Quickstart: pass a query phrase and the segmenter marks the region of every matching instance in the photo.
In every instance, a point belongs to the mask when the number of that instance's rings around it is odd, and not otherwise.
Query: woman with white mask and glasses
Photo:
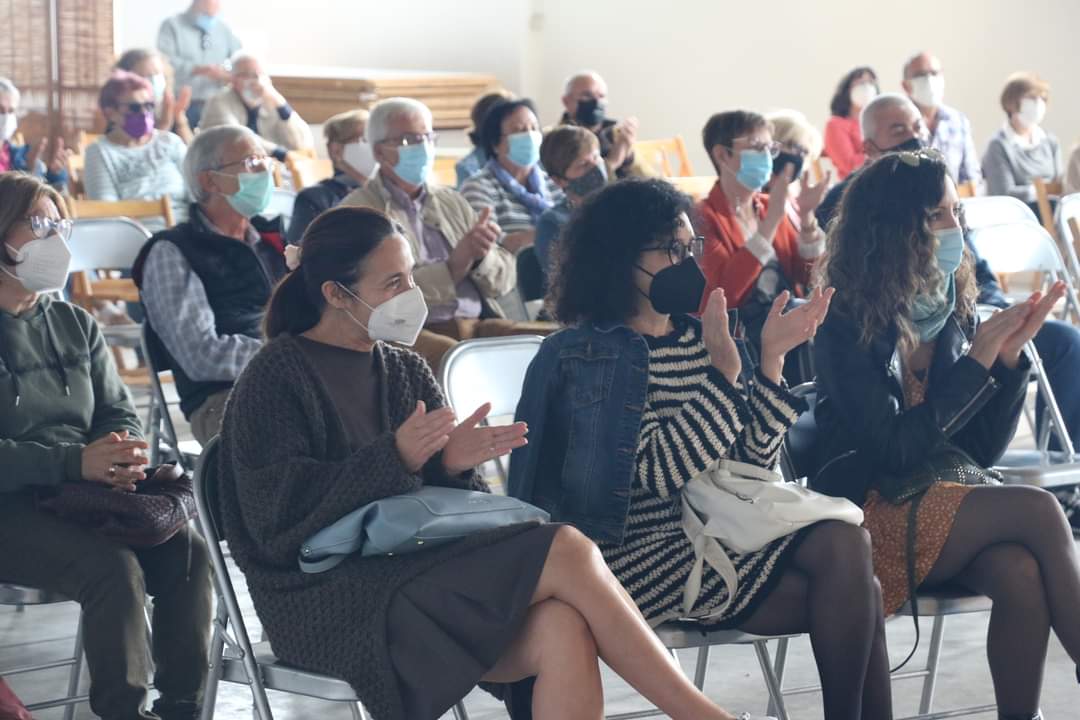
[[[43,137],[33,146],[26,144],[14,144],[19,123],[18,114],[21,96],[20,91],[9,79],[0,77],[0,172],[17,171],[26,172],[41,178],[60,192],[64,192],[68,181],[67,164],[68,152],[65,148],[63,138],[58,136],[55,140],[51,152],[46,152],[48,148],[48,139]]]
[[[861,110],[880,93],[878,78],[870,67],[857,67],[844,76],[838,84],[830,103],[831,116],[825,126],[824,140],[825,154],[831,161],[837,173],[837,179],[842,180],[864,163],[863,141],[859,119]]]
[[[308,225],[322,212],[339,204],[347,194],[365,185],[374,174],[378,166],[370,144],[365,140],[365,131],[369,117],[368,111],[359,109],[337,114],[325,121],[323,130],[327,143],[327,153],[333,165],[333,176],[300,191],[295,201],[294,208],[287,232],[289,244],[299,245]]]
[[[276,288],[265,318],[266,344],[241,375],[229,403],[221,437],[221,496],[225,534],[279,659],[346,679],[376,720],[436,720],[480,682],[506,699],[514,716],[550,720],[600,720],[604,712],[598,657],[671,717],[680,720],[734,720],[692,686],[607,569],[593,544],[577,531],[561,525],[520,524],[478,533],[452,543],[391,557],[352,556],[319,576],[301,572],[298,562],[301,545],[310,535],[369,502],[431,486],[487,491],[475,467],[527,443],[525,424],[478,427],[491,406],[483,405],[458,424],[424,359],[399,345],[411,345],[422,329],[427,309],[413,278],[414,259],[403,229],[378,210],[340,206],[322,213],[309,227],[301,246],[289,250],[290,273]]]
[[[48,294],[65,286],[71,254],[66,243],[72,229],[63,200],[52,188],[23,173],[0,174],[0,415],[0,577],[11,582],[59,593],[81,604],[86,658],[91,675],[90,704],[95,715],[112,720],[193,720],[198,717],[208,650],[211,598],[206,548],[199,535],[187,527],[159,546],[134,549],[42,509],[38,501],[70,484],[99,483],[128,493],[145,479],[146,449],[138,416],[95,321],[87,312]],[[154,596],[153,667],[147,653],[146,592]],[[152,713],[144,709],[152,667],[159,696]]]
[[[1003,127],[992,136],[982,162],[988,195],[1011,195],[1028,204],[1038,216],[1037,197],[1033,182],[1036,177],[1048,182],[1061,180],[1065,170],[1059,140],[1041,127],[1046,112],[1049,95],[1049,84],[1032,73],[1020,72],[1010,76],[1001,95],[1001,105],[1007,117]]]
[[[563,193],[540,165],[540,149],[543,137],[534,104],[528,99],[516,99],[497,104],[487,112],[481,131],[481,140],[489,159],[485,167],[462,184],[461,192],[478,214],[490,207],[493,219],[506,234],[501,243],[513,254],[523,247],[533,244],[536,226],[541,215],[560,201]]]

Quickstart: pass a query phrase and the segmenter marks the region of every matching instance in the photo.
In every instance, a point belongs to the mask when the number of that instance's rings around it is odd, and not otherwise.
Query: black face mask
[[[792,181],[801,178],[804,157],[798,154],[782,151],[773,160],[774,175],[779,176],[783,173],[786,165],[793,165]]]
[[[887,153],[892,152],[916,152],[927,147],[927,145],[920,136],[914,136],[906,141],[885,150],[883,152]]]
[[[594,98],[579,100],[575,112],[574,119],[577,124],[586,127],[594,127],[601,124],[605,118],[605,107],[600,101]]]
[[[660,314],[691,314],[699,311],[706,286],[706,279],[694,257],[688,257],[682,261],[653,274],[638,266],[640,270],[653,277],[649,290],[648,297],[654,309]]]

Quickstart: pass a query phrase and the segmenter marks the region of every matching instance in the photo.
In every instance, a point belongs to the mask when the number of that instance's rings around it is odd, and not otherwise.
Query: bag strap
[[[721,606],[704,615],[696,616],[696,619],[705,619],[722,614],[732,602],[738,586],[738,577],[736,569],[719,542],[706,534],[704,525],[684,494],[682,494],[682,527],[689,539],[694,550],[695,560],[686,581],[683,598],[683,616],[689,618],[700,595],[705,561],[715,569],[728,590],[727,599]]]
[[[346,555],[331,555],[321,560],[313,561],[306,560],[301,557],[299,560],[299,565],[301,570],[306,573],[312,574],[324,572],[337,566],[345,559]]]
[[[725,458],[718,461],[717,469],[739,477],[760,480],[766,482],[778,482],[783,481],[783,477],[777,472],[771,469],[748,463],[731,460]]]
[[[903,668],[914,656],[918,648],[921,636],[920,631],[918,603],[916,583],[916,550],[917,528],[917,515],[919,507],[926,493],[924,491],[913,498],[909,509],[906,535],[907,557],[907,575],[909,594],[909,599],[912,609],[912,615],[915,628],[915,640],[914,645],[909,654],[899,665],[890,670],[890,674],[894,673]]]

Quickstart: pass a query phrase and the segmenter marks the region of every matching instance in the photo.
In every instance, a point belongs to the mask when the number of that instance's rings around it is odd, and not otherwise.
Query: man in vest
[[[255,133],[242,126],[223,126],[200,131],[189,148],[184,162],[185,179],[194,202],[188,221],[153,235],[136,258],[133,275],[145,307],[153,353],[156,348],[174,374],[182,412],[190,422],[196,439],[205,445],[220,429],[223,410],[230,390],[247,363],[261,347],[261,320],[274,283],[285,274],[284,234],[280,218],[268,220],[259,216],[266,208],[273,192],[272,163]]]

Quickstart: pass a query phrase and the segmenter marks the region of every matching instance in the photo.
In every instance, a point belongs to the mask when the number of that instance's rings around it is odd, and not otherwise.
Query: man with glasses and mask
[[[824,235],[813,215],[826,189],[825,182],[814,184],[804,177],[798,200],[798,224],[787,215],[788,196],[795,169],[788,161],[767,194],[760,191],[773,177],[774,159],[781,156],[781,146],[773,140],[771,122],[755,112],[733,111],[713,115],[703,128],[703,143],[719,176],[708,196],[696,206],[697,228],[705,237],[702,269],[708,282],[705,298],[716,288],[723,288],[729,308],[737,308],[752,347],[758,348],[760,333],[773,302],[783,294],[788,301],[804,297],[814,263],[824,250]]]
[[[368,207],[381,211],[403,226],[417,261],[414,279],[423,292],[429,311],[427,323],[414,347],[438,373],[443,355],[461,339],[519,334],[545,334],[555,328],[551,323],[516,323],[507,319],[495,299],[517,288],[515,256],[501,244],[504,234],[487,209],[477,214],[458,190],[429,183],[434,160],[436,138],[430,108],[412,98],[389,98],[378,103],[371,109],[365,136],[379,165],[378,173],[364,186],[347,195],[340,205]]]
[[[929,146],[929,134],[922,114],[911,99],[899,93],[886,93],[876,97],[862,111],[860,119],[867,165],[888,152],[915,151]],[[825,229],[835,214],[844,190],[851,181],[853,174],[831,188],[817,208],[816,215],[818,224]]]
[[[909,59],[903,69],[903,89],[918,108],[929,131],[929,146],[940,152],[954,181],[959,184],[982,181],[982,172],[974,144],[970,121],[962,112],[944,104],[945,80],[940,60],[928,52],[920,52]]]
[[[606,116],[607,100],[607,86],[603,78],[593,71],[582,71],[567,80],[562,100],[564,112],[559,124],[584,127],[595,134],[600,144],[601,154],[605,161],[608,175],[617,178],[633,176],[647,176],[655,174],[635,158],[632,148],[637,136],[638,122],[636,116],[617,121]]]
[[[152,346],[156,344],[174,375],[182,409],[197,440],[204,444],[219,431],[225,402],[235,380],[262,344],[261,320],[274,283],[286,273],[282,220],[261,218],[273,194],[273,159],[267,156],[255,134],[243,126],[224,126],[200,131],[184,158],[184,177],[194,201],[187,221],[154,235],[142,249],[132,270],[146,312]]]

